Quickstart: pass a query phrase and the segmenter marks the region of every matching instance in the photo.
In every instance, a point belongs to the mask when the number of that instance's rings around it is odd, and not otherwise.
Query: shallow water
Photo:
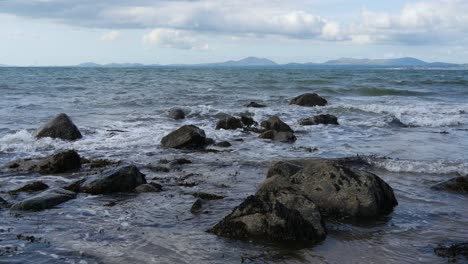
[[[444,259],[435,256],[432,251],[434,245],[447,241],[467,241],[468,212],[466,196],[429,190],[430,185],[468,172],[468,71],[412,70],[308,70],[164,69],[0,68],[0,165],[14,159],[43,156],[62,149],[74,148],[84,157],[123,160],[137,164],[150,179],[154,178],[164,186],[164,192],[153,194],[106,196],[81,195],[76,199],[44,212],[24,213],[1,211],[0,248],[16,247],[15,253],[0,255],[0,262],[80,263],[237,263],[241,261],[256,263],[445,263]],[[399,203],[394,212],[377,223],[358,225],[328,224],[329,236],[321,244],[304,248],[297,248],[237,241],[217,237],[204,232],[254,191],[264,178],[269,161],[290,158],[319,157],[334,158],[363,154],[374,167],[374,171],[394,188]],[[218,112],[233,114],[247,111],[258,121],[276,113],[296,131],[298,139],[294,144],[272,143],[240,131],[220,131],[214,129]],[[234,146],[218,154],[161,149],[159,143],[162,136],[184,124],[194,124],[204,129],[207,135],[219,141],[228,139]],[[67,112],[85,136],[82,140],[71,142],[48,139],[35,140],[33,136],[37,127],[59,112]],[[24,197],[12,197],[6,192],[34,179],[40,179],[51,185],[58,185],[70,180],[59,176],[15,175],[4,173],[0,177],[0,196],[8,200],[19,200]],[[316,92],[328,99],[329,107],[309,108],[288,105],[289,99],[304,92]],[[145,168],[146,164],[176,157],[188,157],[194,164],[184,165],[181,171],[157,173]],[[189,194],[194,191],[203,191],[227,195],[225,199],[208,203],[204,214],[192,215],[189,208],[196,199]],[[296,120],[320,113],[338,115],[340,126],[299,126]],[[175,105],[189,111],[188,118],[182,121],[170,120],[165,112]],[[170,181],[190,173],[198,185],[193,187],[176,186]],[[252,100],[268,104],[267,108],[253,109],[242,106]],[[18,238],[18,234],[32,235],[42,239],[33,243]],[[117,205],[109,208],[103,205],[116,199]],[[313,152],[308,152],[305,147],[318,148]]]

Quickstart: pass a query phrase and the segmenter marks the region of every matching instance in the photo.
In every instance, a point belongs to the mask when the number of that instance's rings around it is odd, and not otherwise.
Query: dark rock
[[[242,115],[241,117],[241,121],[245,126],[249,126],[248,127],[257,125],[257,123],[253,118],[248,116]]]
[[[140,172],[137,167],[132,165],[123,166],[113,169],[107,170],[102,174],[91,177],[85,181],[81,187],[81,191],[92,194],[102,194],[120,192],[131,192],[138,186],[146,183],[145,175]]]
[[[65,140],[70,140],[70,141],[82,138],[82,136],[79,130],[67,115],[62,112],[53,119],[47,123],[41,128],[38,131],[36,135],[37,138],[49,137],[53,138],[57,138]]]
[[[161,188],[159,188],[155,187],[155,185],[147,183],[148,184],[142,184],[138,186],[135,188],[135,192],[141,193],[150,192],[160,192],[161,190]]]
[[[215,200],[224,199],[225,197],[226,196],[222,196],[214,194],[207,193],[201,192],[196,192],[192,194],[194,197],[199,198],[205,200]]]
[[[230,143],[227,141],[221,141],[223,142],[216,143],[215,146],[220,147],[230,147],[232,146],[231,143]]]
[[[201,212],[203,203],[201,199],[197,199],[192,206],[190,212],[191,210],[191,213],[195,214]]]
[[[202,148],[207,145],[205,131],[193,125],[185,125],[163,137],[161,141],[161,145],[165,148],[188,149],[197,149]]]
[[[51,155],[43,158],[35,159],[27,159],[14,161],[7,165],[8,168],[13,169],[19,171],[33,171],[38,172],[42,174],[54,174],[75,171],[79,170],[81,166],[81,159],[77,152],[73,150],[67,150],[62,152]]]
[[[277,116],[273,116],[266,120],[261,122],[261,126],[265,128],[267,130],[273,130],[279,132],[295,132]]]
[[[440,245],[434,249],[434,253],[438,255],[439,256],[447,258],[451,261],[454,262],[463,258],[468,261],[468,242],[461,242],[463,243],[458,243],[447,245]]]
[[[64,187],[65,190],[71,191],[77,193],[81,191],[81,185],[87,180],[85,179],[80,179],[75,181],[74,181],[70,184]]]
[[[261,133],[259,137],[265,139],[270,139],[275,141],[286,142],[292,143],[292,142],[296,141],[297,138],[295,136],[293,132],[279,132],[272,130],[268,130]]]
[[[149,182],[149,184],[150,184],[154,187],[160,191],[162,190],[162,186],[159,184],[155,182]]]
[[[225,119],[233,116],[226,113],[220,112],[216,114],[213,116],[217,119]]]
[[[36,182],[29,183],[18,189],[11,191],[11,193],[26,192],[33,192],[42,191],[49,188],[49,186],[48,185],[44,183],[39,181],[34,181]]]
[[[205,141],[206,146],[207,145],[211,145],[215,144],[215,140],[211,138],[206,138]]]
[[[10,207],[11,206],[10,203],[9,203],[1,197],[0,198],[0,209],[5,209]]]
[[[170,172],[170,169],[168,167],[162,166],[149,166],[149,169],[154,172],[161,172],[166,173]]]
[[[266,105],[260,104],[254,101],[251,102],[245,105],[246,107],[261,108],[266,107]]]
[[[169,112],[168,116],[171,118],[176,120],[183,119],[185,118],[185,114],[183,110],[178,108],[174,109],[171,109]]]
[[[322,124],[329,125],[339,125],[338,121],[336,116],[328,114],[323,114],[303,119],[299,121],[300,125],[304,125],[305,126]]]
[[[237,117],[230,117],[219,120],[217,123],[216,128],[216,129],[235,130],[243,127],[243,123],[242,125],[241,119],[235,118]]]
[[[440,190],[452,192],[462,193],[467,194],[468,192],[468,176],[462,176],[460,177],[452,178],[452,179],[442,182],[431,187],[431,189],[436,190]]]
[[[365,218],[376,218],[377,216],[390,213],[397,204],[392,188],[376,175],[365,171],[345,166],[340,161],[330,160],[314,159],[310,160],[291,161],[273,165],[267,174],[269,178],[262,183],[257,193],[267,193],[279,190],[288,189],[305,196],[316,204],[324,216],[336,218],[347,217],[358,219]],[[299,171],[296,166],[302,167]]]
[[[72,199],[76,197],[76,193],[60,188],[53,188],[55,189],[48,190],[38,194],[38,195],[26,199],[13,205],[11,208],[13,210],[28,210],[37,211],[51,208],[57,205]]]
[[[326,230],[320,214],[315,204],[303,195],[292,193],[287,190],[282,190],[275,192],[259,194],[249,197],[220,222],[210,229],[209,232],[225,237],[239,239],[252,239],[284,242],[288,241],[303,242],[309,243],[322,241],[326,236]]]
[[[314,93],[307,93],[302,95],[301,95],[294,98],[290,101],[290,104],[294,104],[296,105],[312,107],[317,106],[323,106],[327,105],[327,100],[319,96],[318,94]]]

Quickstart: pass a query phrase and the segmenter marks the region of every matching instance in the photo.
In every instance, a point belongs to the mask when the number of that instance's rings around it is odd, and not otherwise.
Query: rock
[[[338,121],[336,116],[328,114],[322,114],[316,116],[303,119],[299,121],[299,124],[305,126],[322,124],[327,125],[339,125]]]
[[[57,205],[72,199],[76,197],[76,193],[60,188],[55,188],[50,190],[45,191],[35,196],[26,199],[13,205],[11,208],[13,210],[28,210],[37,211],[51,208]]]
[[[431,189],[436,190],[440,190],[452,192],[463,193],[467,194],[468,192],[468,175],[464,176],[453,178],[449,180],[442,182],[431,187]]]
[[[74,181],[70,184],[69,185],[64,187],[65,190],[68,190],[77,193],[81,191],[81,185],[87,180],[85,179],[81,179]]]
[[[265,139],[270,139],[275,141],[286,142],[292,143],[292,142],[296,141],[297,138],[295,137],[294,133],[290,132],[279,132],[272,130],[268,130],[261,133],[259,137]]]
[[[261,122],[261,126],[265,128],[267,130],[273,130],[279,132],[295,132],[277,116],[273,116],[266,120]]]
[[[10,193],[27,192],[33,192],[42,191],[49,188],[49,186],[48,185],[44,183],[39,181],[34,181],[36,182],[29,183],[20,188],[17,189],[10,192]]]
[[[447,245],[440,245],[434,249],[434,253],[442,257],[449,258],[450,261],[455,262],[462,257],[464,257],[466,261],[467,259],[468,261],[468,242],[461,242],[463,243],[458,243]]]
[[[146,183],[148,184],[142,184],[138,186],[135,188],[135,192],[141,193],[150,192],[160,192],[161,190],[161,188],[158,188],[156,187],[152,184]]]
[[[231,143],[230,143],[227,141],[221,141],[223,142],[216,143],[215,146],[220,147],[230,147],[232,146]]]
[[[217,130],[222,129],[229,130],[233,130],[238,129],[243,127],[243,125],[241,121],[242,120],[235,117],[227,117],[229,118],[225,118],[218,121],[216,127]]]
[[[131,192],[138,186],[146,183],[145,175],[138,170],[136,166],[132,165],[128,165],[126,166],[122,166],[112,169],[107,170],[102,174],[93,176],[86,180],[81,187],[81,191],[92,194],[103,194],[121,192]]]
[[[241,122],[246,126],[251,127],[249,126],[254,126],[258,124],[253,118],[245,115],[242,115],[241,118]]]
[[[211,145],[215,144],[215,140],[211,138],[206,138],[205,141],[206,146],[207,145]]]
[[[5,200],[1,197],[0,198],[0,209],[5,209],[10,207],[11,205]]]
[[[315,203],[323,215],[327,217],[337,218],[346,217],[357,219],[368,218],[374,218],[391,212],[394,206],[398,204],[391,187],[376,175],[365,171],[345,166],[340,161],[317,159],[310,160],[291,161],[273,165],[267,174],[268,178],[262,184],[256,193],[267,193],[287,189],[303,195]]]
[[[151,185],[160,191],[162,190],[162,186],[159,184],[155,182],[149,182],[150,186]]]
[[[27,159],[14,161],[6,165],[8,168],[13,169],[17,171],[33,171],[38,172],[42,174],[54,174],[75,171],[79,170],[81,166],[81,159],[77,152],[73,150],[67,150],[62,152],[51,155],[43,158],[35,159]]]
[[[294,104],[296,105],[312,107],[317,106],[323,106],[327,105],[327,100],[319,96],[318,94],[314,93],[307,93],[302,95],[301,95],[294,98],[290,101],[290,104]]]
[[[199,198],[205,200],[215,200],[224,199],[225,197],[226,196],[222,196],[214,194],[207,193],[201,192],[196,192],[192,194],[194,197]]]
[[[191,210],[191,213],[195,214],[201,212],[203,203],[201,199],[197,199],[192,206],[190,212]]]
[[[266,107],[266,105],[260,104],[254,101],[251,102],[245,105],[246,107],[261,108]]]
[[[67,115],[63,113],[61,113],[54,118],[39,129],[36,135],[37,138],[49,137],[53,138],[57,138],[70,141],[75,140],[82,138],[82,136],[79,130]]]
[[[163,137],[161,141],[161,145],[165,148],[188,149],[197,149],[202,148],[207,145],[205,132],[201,129],[193,125],[185,125]]]
[[[313,202],[308,199],[304,195],[292,193],[285,189],[280,191],[268,193],[258,194],[250,196],[221,221],[209,230],[209,232],[225,237],[239,239],[251,239],[281,242],[293,241],[298,242],[305,242],[309,243],[322,241],[326,236],[326,230],[319,211]]]
[[[174,109],[171,109],[168,114],[169,117],[176,120],[184,119],[185,117],[185,113],[182,109],[178,108]]]

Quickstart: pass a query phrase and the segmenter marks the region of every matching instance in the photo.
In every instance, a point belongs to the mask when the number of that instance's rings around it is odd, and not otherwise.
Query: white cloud
[[[147,44],[155,44],[164,47],[168,48],[172,48],[192,50],[211,50],[208,44],[200,42],[195,36],[195,34],[187,31],[170,29],[159,28],[151,31],[143,36],[143,42]]]
[[[116,40],[120,38],[121,37],[121,33],[117,31],[111,31],[102,35],[100,38],[102,41],[106,41],[111,42]]]

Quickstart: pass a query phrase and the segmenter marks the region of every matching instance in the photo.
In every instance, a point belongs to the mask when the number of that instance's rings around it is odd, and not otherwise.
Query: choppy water
[[[0,248],[17,247],[16,253],[0,256],[0,262],[72,263],[238,263],[243,258],[246,263],[445,263],[432,253],[432,247],[440,242],[468,240],[468,197],[461,195],[433,191],[429,189],[434,183],[468,173],[468,71],[418,70],[312,70],[210,69],[156,69],[0,68],[0,165],[17,158],[44,156],[61,149],[75,148],[82,156],[123,160],[139,165],[150,180],[157,177],[164,184],[164,180],[192,173],[200,184],[194,187],[167,186],[162,193],[115,196],[91,196],[83,195],[54,209],[31,213],[0,212]],[[399,204],[394,213],[375,224],[362,226],[330,225],[328,239],[314,247],[299,249],[235,241],[213,236],[204,231],[221,219],[247,196],[253,193],[263,179],[269,161],[287,158],[352,156],[357,154],[367,156],[378,174],[394,188]],[[250,111],[258,122],[276,113],[296,131],[298,139],[294,144],[271,143],[240,131],[220,131],[214,129],[218,112],[233,114]],[[161,149],[159,144],[161,137],[183,124],[195,124],[216,140],[230,140],[234,146],[227,151],[218,153],[197,153]],[[83,139],[72,143],[49,139],[34,140],[34,129],[59,112],[68,113],[84,135]],[[0,196],[10,199],[5,192],[34,179],[40,179],[53,186],[69,180],[58,176],[16,175],[0,174]],[[180,171],[163,174],[144,169],[146,164],[173,157],[188,157],[194,162]],[[189,193],[194,191],[206,191],[226,195],[226,199],[207,203],[206,213],[195,216],[189,212],[194,199]],[[288,105],[289,99],[304,92],[317,92],[330,102],[328,107],[309,108]],[[319,113],[330,113],[339,117],[340,126],[299,126],[296,121]],[[168,119],[166,111],[175,106],[183,108],[190,113],[183,122]],[[267,108],[253,109],[242,106],[253,100],[268,104]],[[34,235],[43,239],[32,243],[16,238],[17,234]],[[102,206],[115,198],[118,204],[113,207]],[[319,148],[314,152],[307,152],[304,147]]]

